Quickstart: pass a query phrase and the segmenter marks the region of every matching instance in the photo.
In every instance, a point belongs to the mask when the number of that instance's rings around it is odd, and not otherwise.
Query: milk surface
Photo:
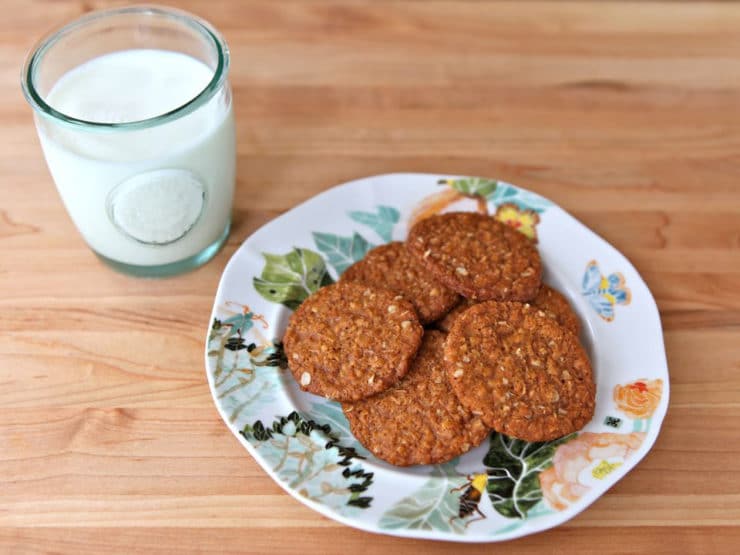
[[[230,220],[235,176],[235,132],[229,92],[227,86],[206,104],[171,122],[134,131],[113,130],[95,131],[82,130],[39,119],[39,134],[48,165],[67,210],[91,248],[104,256],[123,263],[145,266],[168,264],[195,255],[218,239]],[[120,51],[92,59],[63,75],[47,95],[47,103],[65,115],[87,121],[117,123],[146,120],[175,110],[199,94],[213,77],[213,71],[198,60],[177,52],[143,49]]]

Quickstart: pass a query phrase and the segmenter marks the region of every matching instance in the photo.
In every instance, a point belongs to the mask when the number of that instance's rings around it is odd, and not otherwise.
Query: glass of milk
[[[67,25],[41,40],[29,55],[22,73],[23,92],[34,110],[36,126],[47,164],[67,211],[89,246],[102,260],[119,271],[140,276],[166,276],[196,268],[214,256],[229,234],[235,179],[235,127],[228,79],[229,51],[223,39],[211,25],[187,13],[167,8],[142,6],[94,12]]]

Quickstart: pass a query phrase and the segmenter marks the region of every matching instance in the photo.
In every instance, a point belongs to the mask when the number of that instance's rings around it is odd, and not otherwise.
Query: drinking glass
[[[47,35],[32,49],[21,72],[23,93],[34,110],[35,124],[48,167],[70,218],[95,254],[118,271],[139,276],[165,276],[180,273],[202,265],[214,256],[229,235],[235,180],[236,152],[232,97],[228,80],[229,51],[221,35],[207,22],[179,10],[153,6],[138,6],[93,12]],[[87,103],[95,118],[64,112],[54,106],[55,85],[62,89],[66,80],[85,67],[94,90],[117,86],[133,93],[149,79],[172,79],[173,87],[143,100],[156,102],[164,108],[143,118],[134,116],[139,108],[133,100],[130,108],[107,105],[104,92]],[[121,64],[146,59],[150,73],[131,80],[120,74],[111,77],[94,71],[96,59],[116,55]],[[183,89],[175,85],[192,75],[173,61],[203,64],[207,83],[194,96],[182,99]]]

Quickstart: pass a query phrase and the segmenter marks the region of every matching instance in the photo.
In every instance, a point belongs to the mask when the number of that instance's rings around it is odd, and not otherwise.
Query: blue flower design
[[[628,305],[631,300],[631,292],[626,286],[624,277],[621,273],[615,272],[605,277],[601,273],[597,262],[592,260],[587,265],[583,279],[582,288],[582,293],[600,317],[609,322],[613,320],[615,315],[614,308],[615,304]]]

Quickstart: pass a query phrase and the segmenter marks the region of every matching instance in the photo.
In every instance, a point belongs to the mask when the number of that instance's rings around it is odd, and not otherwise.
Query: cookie
[[[374,248],[367,253],[363,259],[349,267],[343,274],[340,281],[351,281],[365,283],[390,289],[402,295],[413,304],[422,323],[429,323],[439,318],[449,311],[459,300],[458,294],[433,278],[427,270],[416,262],[401,242],[392,242]]]
[[[462,406],[450,387],[444,367],[443,355],[445,335],[438,331],[429,331],[425,334],[421,348],[407,375],[394,386],[382,393],[358,402],[343,404],[343,410],[349,421],[352,434],[369,450],[378,457],[394,465],[432,464],[445,462],[480,444],[488,434],[489,429],[480,419]]]
[[[301,304],[291,317],[283,340],[285,351],[292,374],[303,390],[338,401],[356,401],[387,389],[406,374],[422,340],[423,330],[412,304],[393,291],[348,282],[330,285],[320,289]]]
[[[493,300],[528,301],[536,295],[540,286],[542,269],[539,254],[532,241],[511,227],[483,214],[468,212],[457,212],[433,216],[420,221],[411,228],[406,244],[408,249],[435,278],[467,298],[478,301]]]
[[[548,441],[580,429],[592,419],[595,403],[595,389],[590,362],[583,348],[573,334],[530,305],[520,303],[491,301],[479,304],[465,311],[454,323],[445,343],[445,365],[453,389],[463,405],[476,414],[489,426],[498,432],[527,441]]]
[[[543,283],[537,295],[529,303],[533,306],[555,320],[562,326],[570,331],[577,336],[580,332],[580,320],[565,297],[560,292],[548,286]]]
[[[580,332],[580,320],[565,297],[561,293],[549,286],[542,284],[537,294],[529,303],[538,310],[542,311],[545,315],[553,319],[566,329],[578,336]],[[479,303],[468,299],[465,299],[443,317],[435,322],[435,326],[442,331],[449,332],[456,319],[469,308]]]
[[[468,299],[463,299],[460,303],[453,308],[443,317],[435,322],[436,328],[444,332],[449,332],[456,319],[469,308],[479,303]]]

